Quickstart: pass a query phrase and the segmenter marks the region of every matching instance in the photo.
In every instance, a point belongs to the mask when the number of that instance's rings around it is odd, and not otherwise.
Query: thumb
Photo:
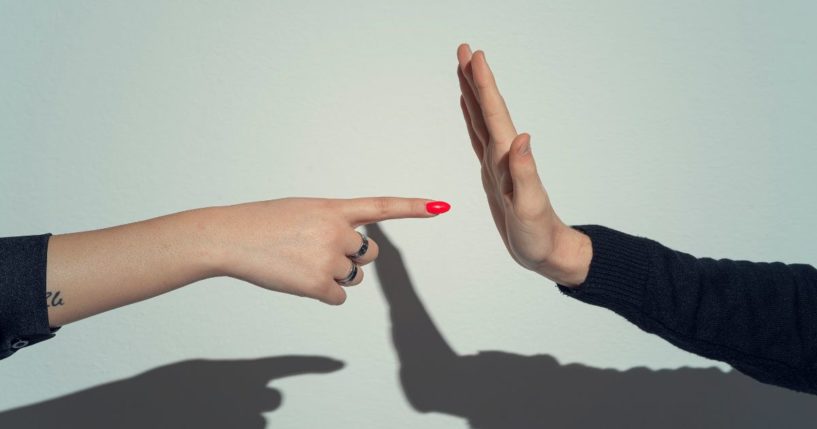
[[[514,210],[518,213],[528,207],[534,208],[542,206],[543,198],[545,195],[544,189],[540,179],[530,146],[530,137],[528,133],[523,133],[516,136],[512,142],[509,152],[509,168],[513,184],[513,202]]]
[[[346,217],[352,225],[357,226],[378,222],[389,219],[410,218],[422,218],[433,217],[449,210],[450,206],[448,203],[426,199],[414,198],[386,197],[366,197],[341,200]]]

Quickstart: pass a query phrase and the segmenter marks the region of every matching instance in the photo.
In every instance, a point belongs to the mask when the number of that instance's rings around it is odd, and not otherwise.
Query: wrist
[[[554,249],[550,256],[537,268],[536,272],[561,285],[573,288],[579,286],[586,280],[593,254],[592,243],[590,237],[580,231],[563,224],[554,234]]]
[[[182,212],[176,214],[183,226],[179,229],[182,235],[178,238],[185,243],[184,252],[198,278],[203,279],[225,275],[226,257],[226,248],[225,241],[220,238],[219,229],[223,223],[219,221],[221,209],[220,207],[209,207]]]

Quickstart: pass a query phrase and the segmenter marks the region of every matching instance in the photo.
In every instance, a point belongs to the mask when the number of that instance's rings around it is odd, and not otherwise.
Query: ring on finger
[[[357,277],[358,270],[358,266],[353,260],[352,263],[349,274],[342,279],[335,281],[341,285],[346,286],[350,285],[353,280]]]
[[[368,250],[369,242],[367,236],[359,231],[355,231],[361,236],[362,242],[360,247],[356,253],[352,255],[347,256],[353,260],[359,259],[364,256]]]

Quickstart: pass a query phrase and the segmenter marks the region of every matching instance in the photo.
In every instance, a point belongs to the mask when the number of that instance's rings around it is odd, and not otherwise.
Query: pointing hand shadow
[[[400,377],[404,393],[416,411],[445,413],[467,419],[473,428],[595,428],[724,428],[812,427],[817,419],[817,397],[759,383],[737,372],[725,373],[716,368],[685,368],[655,371],[645,368],[636,368],[625,371],[595,368],[577,364],[562,365],[550,355],[525,356],[498,351],[481,352],[475,355],[460,356],[450,347],[434,324],[416,293],[398,249],[387,238],[377,224],[367,226],[368,235],[378,243],[380,251],[375,267],[386,300],[390,308],[393,341],[400,363]]]
[[[248,360],[188,360],[157,368],[127,379],[116,381],[39,403],[0,413],[0,428],[80,428],[84,429],[111,428],[234,428],[238,429],[263,428],[267,425],[261,413],[274,410],[280,407],[283,395],[276,389],[267,388],[267,384],[272,380],[293,375],[333,372],[343,367],[343,362],[324,357],[312,356],[283,356]]]

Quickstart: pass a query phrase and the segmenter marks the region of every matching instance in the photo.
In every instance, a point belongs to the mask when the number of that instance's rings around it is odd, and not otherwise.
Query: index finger
[[[289,355],[252,359],[212,361],[216,369],[212,371],[217,373],[219,369],[224,369],[224,373],[229,371],[234,378],[255,379],[266,384],[269,380],[289,376],[317,373],[327,373],[339,370],[345,366],[343,362],[332,358],[321,356],[297,355]]]
[[[448,203],[428,199],[391,197],[366,197],[341,200],[344,214],[351,224],[355,227],[390,219],[407,218],[429,218],[445,212],[451,207]]]
[[[473,54],[470,62],[475,85],[479,94],[479,102],[490,136],[506,150],[509,148],[511,142],[517,134],[504,100],[499,91],[493,74],[485,58],[484,52],[480,50]]]

